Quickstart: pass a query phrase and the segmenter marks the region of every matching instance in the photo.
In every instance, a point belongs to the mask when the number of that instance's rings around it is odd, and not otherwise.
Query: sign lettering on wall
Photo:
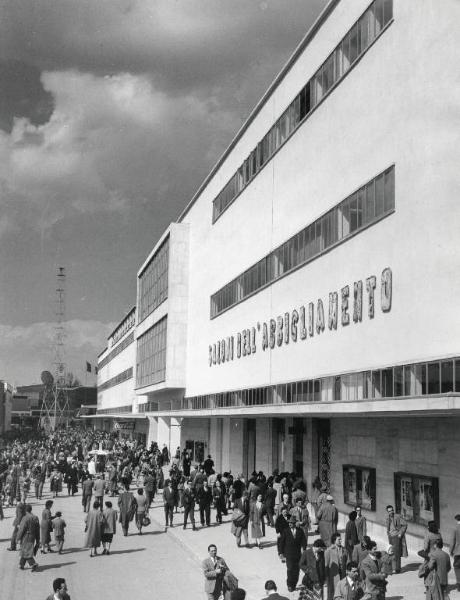
[[[270,350],[316,336],[320,336],[327,330],[333,331],[338,329],[338,324],[345,327],[363,322],[363,311],[367,308],[367,316],[371,320],[375,317],[376,303],[383,313],[390,312],[392,305],[392,270],[388,267],[382,270],[379,282],[380,286],[380,299],[376,298],[377,276],[371,275],[365,281],[359,280],[354,282],[352,286],[346,285],[338,291],[330,292],[326,302],[321,298],[263,322],[221,339],[209,346],[208,360],[209,366],[221,364],[255,354],[259,345],[263,351]]]

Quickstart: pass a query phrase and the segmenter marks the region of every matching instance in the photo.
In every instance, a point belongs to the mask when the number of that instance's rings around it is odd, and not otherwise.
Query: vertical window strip
[[[136,384],[138,388],[164,381],[166,373],[166,354],[167,332],[167,317],[164,317],[138,339]]]
[[[159,249],[139,278],[140,282],[139,291],[139,308],[140,322],[142,321],[166,299],[168,295],[168,275],[169,253],[169,236]]]
[[[345,240],[359,231],[378,221],[393,211],[395,207],[395,169],[393,165],[356,191],[321,217],[291,238],[211,296],[210,303],[210,316],[214,318],[229,308],[239,303],[256,291],[275,281],[285,274],[318,257],[334,245]],[[253,276],[258,272],[264,273],[262,277]]]
[[[214,223],[233,202],[239,194],[251,181],[279,148],[292,134],[309,114],[329,92],[346,74],[381,33],[386,26],[393,18],[393,0],[375,0],[348,32],[343,39],[291,103],[282,115],[247,158],[213,201],[212,222]]]

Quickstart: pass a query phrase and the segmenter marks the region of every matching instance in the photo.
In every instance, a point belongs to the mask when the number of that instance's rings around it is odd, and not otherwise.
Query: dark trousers
[[[19,563],[20,568],[24,568],[24,567],[27,561],[28,563],[31,567],[37,564],[34,558],[25,558],[21,557]]]
[[[91,507],[91,502],[92,496],[83,496],[82,499],[82,503],[84,512],[89,512],[89,511]]]
[[[190,521],[192,524],[194,528],[195,526],[194,506],[184,506],[184,528],[187,524],[187,520],[190,515]]]
[[[153,491],[147,490],[145,491],[148,503],[149,508],[153,500]]]
[[[18,525],[15,525],[13,531],[12,535],[11,540],[10,546],[11,550],[16,550],[17,546],[17,543],[16,538],[19,527]]]
[[[400,572],[401,568],[402,542],[398,535],[394,536],[389,536],[389,543],[392,545],[394,553],[392,560],[393,571]]]
[[[454,555],[454,559],[453,563],[454,571],[455,573],[457,586],[459,586],[460,584],[460,555]]]
[[[274,527],[274,508],[271,506],[267,506],[265,507],[266,509],[267,521],[270,526]]]
[[[201,525],[204,525],[206,520],[206,525],[210,525],[211,508],[209,504],[205,505],[200,505],[199,509],[200,511],[200,519]]]
[[[296,588],[299,577],[299,571],[300,573],[299,564],[299,560],[290,559],[286,561],[287,571],[287,586],[290,591]]]
[[[173,521],[174,507],[167,504],[164,505],[165,520],[166,526],[171,525],[172,525]]]

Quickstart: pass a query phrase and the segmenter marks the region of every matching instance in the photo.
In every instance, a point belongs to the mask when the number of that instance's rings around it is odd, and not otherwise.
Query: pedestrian
[[[100,547],[104,522],[104,516],[100,509],[99,501],[94,501],[92,509],[86,514],[85,519],[86,526],[85,527],[86,536],[85,541],[85,547],[90,549],[90,558],[98,555],[97,549]]]
[[[280,548],[281,540],[282,535],[285,530],[289,528],[289,511],[287,507],[283,505],[281,512],[277,517],[275,521],[275,529],[277,536],[277,544],[278,556],[284,563],[285,561]]]
[[[151,470],[150,469],[144,479],[144,488],[147,500],[148,506],[149,509],[150,507],[154,497],[155,482],[155,478],[154,478]]]
[[[296,526],[302,528],[304,533],[308,544],[308,537],[310,525],[310,516],[308,510],[305,505],[306,496],[298,495],[295,498],[295,503],[294,507],[290,511],[290,515],[295,516],[297,521]]]
[[[184,482],[183,502],[184,510],[184,514],[183,529],[186,529],[187,525],[187,521],[190,516],[190,523],[191,521],[193,531],[197,530],[196,529],[194,512],[195,510],[195,494],[191,487],[189,479]]]
[[[362,568],[362,563],[363,559],[367,556],[369,552],[368,545],[370,541],[369,535],[364,536],[362,541],[355,545],[352,555],[352,561],[357,563],[359,568],[360,576],[361,579],[364,580]]]
[[[344,578],[346,574],[347,554],[342,545],[342,539],[340,533],[333,533],[331,539],[331,545],[325,550],[325,561],[327,585],[327,600],[333,600],[335,588],[340,580]]]
[[[50,490],[53,494],[53,498],[57,498],[59,493],[62,492],[62,474],[58,471],[56,467],[54,467],[50,477]]]
[[[324,552],[326,547],[322,539],[318,539],[313,542],[312,548],[306,548],[302,554],[299,564],[300,569],[305,573],[302,579],[302,585],[312,592],[315,597],[321,600],[323,599],[323,591],[326,580],[326,572]]]
[[[333,596],[334,600],[356,600],[363,596],[363,592],[362,587],[359,581],[359,571],[357,563],[349,561],[346,566],[346,576],[340,580],[335,589],[334,595]]]
[[[368,555],[362,560],[361,567],[365,577],[365,587],[366,597],[370,600],[385,600],[386,589],[387,585],[387,574],[382,571],[382,565],[378,554],[376,541],[370,540],[368,544]]]
[[[214,466],[214,462],[211,457],[211,455],[208,455],[207,459],[204,461],[203,466],[205,472],[207,476],[211,475],[213,472]]]
[[[367,522],[366,518],[362,514],[362,509],[360,505],[356,505],[354,509],[357,515],[355,523],[357,529],[358,539],[360,543],[367,534]]]
[[[460,591],[460,514],[456,514],[455,517],[456,525],[452,532],[451,537],[450,554],[453,558],[453,565],[456,578],[457,591]]]
[[[255,545],[260,549],[262,549],[261,542],[261,538],[265,536],[265,522],[264,524],[265,507],[262,501],[262,494],[258,494],[257,498],[255,503],[250,504],[250,510],[249,517],[251,524],[251,536],[255,541]]]
[[[407,527],[405,520],[399,515],[395,513],[392,505],[387,505],[386,509],[387,511],[387,515],[385,523],[388,537],[389,544],[393,546],[394,553],[393,560],[393,573],[400,573],[401,569],[401,557],[408,557],[407,549],[405,537],[405,534]]]
[[[53,594],[49,595],[45,600],[70,600],[70,596],[67,592],[67,587],[65,578],[56,578],[53,582]]]
[[[28,503],[25,507],[25,515],[22,519],[17,534],[17,541],[21,543],[19,567],[22,571],[27,561],[31,567],[32,573],[38,569],[38,565],[35,560],[34,557],[39,545],[40,527],[38,517],[32,514],[32,506]]]
[[[137,496],[135,497],[136,503],[136,523],[138,530],[139,535],[142,535],[142,529],[145,516],[146,518],[146,513],[148,509],[148,501],[144,493],[143,488],[138,488],[137,492]]]
[[[245,547],[249,549],[248,532],[248,528],[250,508],[248,494],[245,489],[241,497],[236,499],[234,505],[232,517],[232,533],[235,535],[237,548],[241,546],[241,538],[243,534],[245,541]]]
[[[223,586],[223,581],[225,574],[229,569],[224,559],[217,555],[217,546],[211,543],[208,547],[208,552],[209,556],[202,561],[202,567],[205,579],[205,592],[208,600],[218,600],[221,594]]]
[[[265,600],[289,600],[287,597],[279,595],[277,592],[277,588],[276,583],[272,580],[266,580],[264,588],[267,595],[264,599]]]
[[[357,515],[356,511],[351,511],[348,515],[348,520],[345,527],[344,544],[346,552],[348,557],[348,561],[352,561],[352,558],[354,547],[358,544],[359,540],[356,524]]]
[[[110,555],[110,550],[113,537],[116,533],[116,526],[118,514],[116,510],[113,509],[112,501],[105,501],[105,510],[103,511],[104,519],[104,526],[101,539],[103,547],[102,554]]]
[[[338,515],[337,509],[333,503],[333,498],[329,493],[326,497],[326,501],[321,503],[318,510],[317,516],[319,532],[321,538],[325,543],[327,547],[331,542],[332,535],[337,531]]]
[[[268,526],[273,527],[275,526],[274,521],[275,508],[276,504],[277,492],[273,486],[273,478],[270,478],[267,483],[267,487],[264,500],[265,511],[266,515],[267,521]]]
[[[88,473],[83,477],[85,477],[82,483],[82,501],[83,511],[87,513],[90,510],[94,483],[90,474]]]
[[[199,505],[200,519],[201,525],[204,526],[206,522],[206,527],[210,527],[210,519],[212,498],[213,498],[211,489],[209,487],[206,480],[201,487],[195,487],[196,492]]]
[[[165,482],[165,486],[163,490],[163,500],[165,519],[165,530],[167,530],[168,525],[173,528],[173,521],[174,509],[176,501],[176,494],[171,484],[171,480],[167,479]]]
[[[118,501],[119,513],[119,521],[121,524],[124,536],[128,535],[129,524],[133,519],[136,512],[136,501],[133,494],[129,490],[129,485],[125,483],[125,488],[123,492],[119,495]]]
[[[55,517],[52,521],[52,528],[54,532],[54,536],[56,543],[56,547],[59,554],[62,554],[62,551],[64,542],[66,523],[62,516],[62,512],[57,510]]]
[[[105,489],[105,481],[102,474],[98,473],[94,482],[94,491],[95,501],[97,501],[102,511],[103,505],[103,500]]]
[[[246,592],[244,589],[240,588],[236,588],[236,589],[230,592],[230,600],[245,600],[246,596]]]
[[[22,502],[18,502],[16,506],[15,513],[15,518],[13,522],[13,530],[12,534],[9,548],[6,550],[12,551],[16,551],[17,547],[17,534],[21,520],[25,515],[25,506]]]
[[[289,520],[289,527],[282,532],[279,547],[281,555],[286,560],[287,576],[287,583],[288,591],[293,592],[296,588],[299,576],[299,563],[302,552],[306,548],[307,542],[303,530],[295,526],[297,521],[295,516],[291,516]]]
[[[423,550],[429,554],[433,547],[434,541],[443,541],[437,525],[435,521],[429,521],[427,527],[427,532],[425,533]]]
[[[226,511],[225,500],[225,496],[221,486],[221,482],[218,480],[216,480],[212,493],[213,496],[214,506],[216,510],[216,522],[220,524],[222,523],[222,514]]]
[[[45,553],[47,552],[52,553],[53,551],[50,547],[52,527],[52,519],[51,508],[53,505],[53,500],[48,500],[45,504],[45,508],[42,512],[42,515],[40,523],[40,533],[41,549],[41,553]]]
[[[428,556],[429,556],[429,560],[428,567],[429,571],[436,570],[441,588],[444,597],[446,597],[448,585],[448,574],[451,569],[451,564],[449,554],[443,550],[443,544],[442,540],[437,539],[434,540],[432,549]]]

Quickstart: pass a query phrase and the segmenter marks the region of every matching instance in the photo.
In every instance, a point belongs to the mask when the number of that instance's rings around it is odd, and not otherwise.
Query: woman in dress
[[[50,547],[52,526],[52,519],[51,508],[53,504],[53,500],[48,500],[45,504],[45,508],[42,512],[42,515],[40,525],[40,531],[41,553],[53,552]]]
[[[265,536],[265,525],[263,516],[265,513],[265,507],[262,501],[262,494],[258,494],[256,498],[256,502],[250,505],[250,516],[249,514],[251,525],[251,537],[255,540],[256,546],[260,549],[262,549],[261,542],[260,543],[261,538]]]

